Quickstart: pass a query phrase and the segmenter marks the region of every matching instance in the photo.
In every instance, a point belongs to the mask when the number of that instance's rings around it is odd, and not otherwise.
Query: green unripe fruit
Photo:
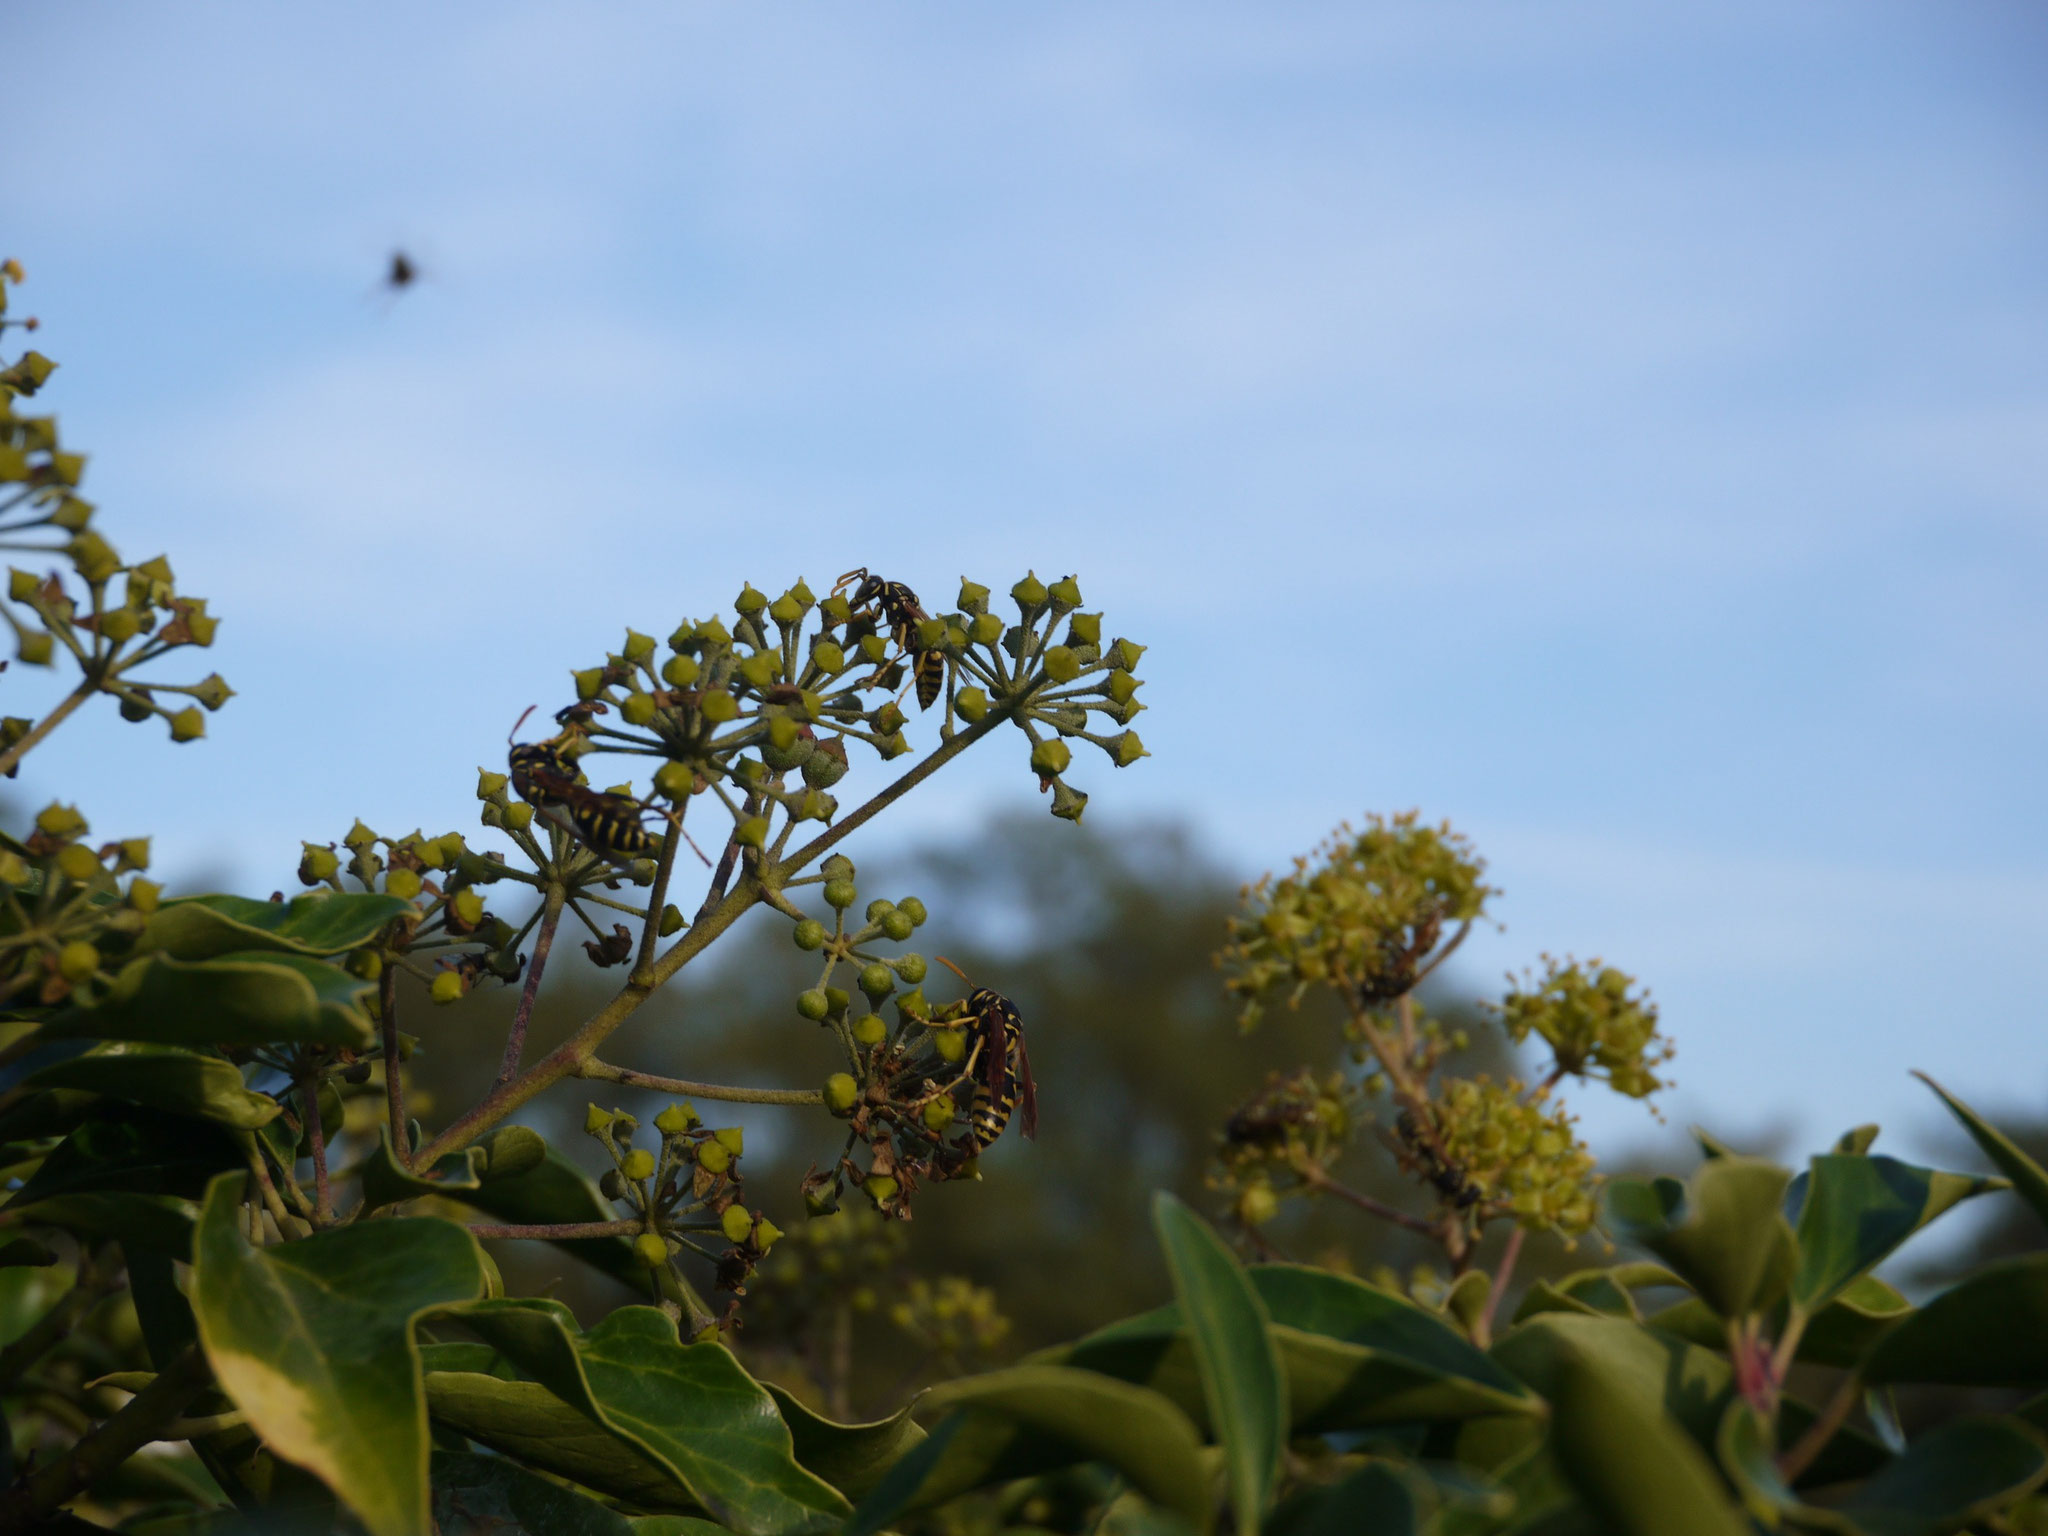
[[[143,698],[124,694],[119,696],[118,711],[122,719],[132,723],[139,723],[150,718],[154,712]]]
[[[898,1182],[894,1177],[886,1175],[870,1175],[861,1186],[864,1193],[879,1206],[893,1197],[897,1192],[899,1187]]]
[[[504,794],[507,788],[509,780],[506,774],[480,769],[476,794],[478,799],[485,801],[492,800]]]
[[[696,638],[715,646],[729,646],[732,637],[720,619],[714,616],[696,627]]]
[[[656,1234],[644,1232],[635,1237],[633,1244],[635,1254],[645,1266],[651,1269],[665,1265],[668,1260],[668,1247],[665,1239]]]
[[[820,617],[827,626],[836,626],[845,624],[851,616],[851,607],[848,598],[842,593],[832,593],[820,605]]]
[[[651,1177],[655,1170],[656,1164],[653,1155],[644,1149],[634,1149],[626,1154],[620,1165],[620,1170],[625,1178],[636,1183]]]
[[[721,1229],[728,1241],[735,1244],[743,1243],[753,1231],[754,1220],[743,1207],[736,1204],[725,1209],[720,1218]]]
[[[873,963],[864,967],[859,974],[858,984],[862,992],[871,998],[880,999],[895,989],[895,979],[888,966],[878,963]]]
[[[888,655],[890,647],[887,637],[871,634],[862,637],[858,643],[859,652],[864,660],[872,664],[880,664]]]
[[[801,739],[800,725],[788,716],[777,716],[769,719],[767,732],[769,744],[779,751],[786,753]]]
[[[1005,626],[1000,617],[989,613],[981,613],[974,617],[968,629],[968,634],[974,643],[985,646],[992,646],[1002,638]]]
[[[671,1103],[655,1117],[654,1125],[665,1136],[679,1135],[687,1131],[697,1123],[699,1118],[692,1105],[687,1101],[680,1103]]]
[[[153,913],[160,903],[162,887],[158,883],[138,877],[131,882],[128,891],[128,903],[135,911],[145,914]]]
[[[894,909],[894,903],[885,898],[877,898],[869,903],[865,910],[866,919],[870,922],[874,922]]]
[[[233,695],[233,691],[219,675],[211,674],[194,687],[193,697],[210,712],[218,711]]]
[[[1080,662],[1073,650],[1065,645],[1054,645],[1043,653],[1043,663],[1048,680],[1057,683],[1073,682],[1080,675]]]
[[[907,739],[899,729],[874,744],[879,756],[884,760],[889,760],[907,753],[911,750]]]
[[[966,614],[977,615],[984,612],[991,591],[985,586],[968,580],[963,577],[956,604]]]
[[[515,831],[525,831],[530,827],[534,814],[534,807],[522,801],[504,806],[501,819],[506,827]]]
[[[843,1015],[850,1003],[850,995],[841,988],[828,986],[825,990],[830,1012]]]
[[[887,1037],[887,1026],[879,1014],[868,1014],[853,1022],[852,1033],[855,1041],[863,1047],[873,1048],[882,1045]]]
[[[917,621],[914,626],[914,638],[918,647],[927,649],[939,646],[946,640],[947,628],[944,619],[928,617]]]
[[[980,687],[968,687],[958,691],[954,700],[954,708],[960,716],[971,724],[980,722],[986,715],[989,705],[987,697]]]
[[[197,706],[191,706],[171,716],[169,722],[171,738],[174,742],[181,743],[202,738],[205,733],[205,723],[203,714]]]
[[[874,729],[882,736],[892,736],[898,733],[906,722],[906,717],[900,707],[892,700],[873,712],[871,719]]]
[[[823,895],[828,905],[840,910],[850,907],[857,898],[857,891],[852,879],[830,879],[824,884]]]
[[[1278,1214],[1279,1202],[1277,1195],[1268,1184],[1261,1182],[1246,1187],[1240,1195],[1237,1205],[1237,1216],[1248,1226],[1257,1227],[1269,1222]]]
[[[482,921],[485,905],[482,894],[472,888],[465,888],[450,898],[450,909],[460,925],[466,928],[474,928]]]
[[[881,917],[880,924],[883,934],[893,942],[901,942],[908,939],[916,926],[908,914],[892,908]]]
[[[1112,647],[1111,662],[1123,670],[1133,672],[1147,647],[1120,637]]]
[[[1082,598],[1075,579],[1071,576],[1067,576],[1054,583],[1049,590],[1049,595],[1054,603],[1063,608],[1072,609],[1080,606]]]
[[[600,1191],[608,1200],[621,1201],[626,1198],[627,1184],[616,1167],[604,1170],[598,1181]]]
[[[1033,772],[1044,778],[1053,778],[1064,772],[1070,764],[1071,752],[1065,742],[1055,738],[1038,742],[1034,745],[1030,759],[1030,766]]]
[[[949,1027],[934,1030],[932,1036],[934,1048],[941,1060],[951,1064],[956,1064],[963,1060],[967,1052],[966,1032],[963,1028]]]
[[[908,916],[913,924],[920,926],[925,922],[928,914],[925,906],[920,899],[913,896],[902,899],[897,905],[901,912]]]
[[[927,1129],[933,1132],[942,1132],[952,1123],[956,1116],[955,1105],[950,1098],[940,1097],[925,1105],[921,1113],[921,1121]]]
[[[1099,647],[1101,642],[1101,615],[1075,613],[1069,621],[1068,644]]]
[[[591,668],[571,671],[579,702],[591,702],[598,697],[604,687],[604,668]]]
[[[99,968],[100,956],[98,949],[92,943],[82,940],[75,940],[66,944],[60,949],[57,960],[58,972],[63,979],[74,984],[81,983],[91,978]]]
[[[835,675],[844,670],[846,665],[845,653],[837,643],[821,639],[812,649],[811,655],[813,663],[826,675]]]
[[[717,1129],[713,1133],[716,1142],[722,1145],[735,1157],[742,1155],[744,1148],[744,1127],[726,1127]]]
[[[696,659],[687,655],[678,654],[670,657],[661,668],[661,678],[673,688],[684,689],[696,683],[701,671],[700,665]]]
[[[40,588],[41,582],[36,576],[18,568],[10,568],[8,594],[14,602],[27,602],[35,596]]]
[[[685,799],[694,791],[696,780],[695,772],[688,764],[669,760],[654,772],[652,783],[657,793],[668,799],[678,801]]]
[[[920,954],[909,953],[900,957],[894,964],[894,969],[898,977],[904,982],[914,986],[922,983],[928,973],[926,961]]]
[[[100,614],[97,624],[98,632],[111,643],[121,644],[134,637],[140,631],[140,619],[131,609],[117,608]]]
[[[1047,588],[1031,573],[1017,583],[1010,589],[1010,594],[1021,610],[1028,612],[1044,604],[1048,595]]]
[[[645,727],[653,721],[656,713],[655,701],[651,695],[643,692],[632,692],[620,703],[620,715],[625,724],[638,727]]]
[[[764,1253],[768,1251],[783,1232],[764,1216],[757,1216],[754,1231],[754,1240],[757,1247]]]
[[[816,743],[813,751],[802,763],[802,773],[807,784],[820,789],[827,789],[838,782],[849,769],[843,744],[836,739]]]
[[[1110,674],[1105,690],[1109,698],[1114,702],[1120,704],[1128,703],[1137,690],[1139,683],[1128,671],[1118,670]]]
[[[750,582],[743,585],[743,590],[735,600],[734,606],[736,611],[743,615],[752,615],[760,612],[768,605],[768,600],[764,594],[753,588]]]
[[[672,903],[664,905],[658,928],[658,936],[667,937],[680,930],[685,926],[685,921],[678,907]]]
[[[82,882],[101,872],[102,866],[97,856],[84,844],[72,843],[62,848],[56,856],[56,867],[72,881]]]
[[[589,1103],[586,1112],[585,1130],[587,1134],[598,1135],[609,1130],[617,1117],[614,1112],[601,1109],[593,1103]]]
[[[762,816],[754,816],[740,822],[733,835],[735,840],[740,846],[758,849],[764,846],[769,827],[768,817]]]
[[[1127,730],[1116,739],[1111,755],[1117,767],[1129,766],[1141,758],[1149,755],[1143,747],[1142,743],[1136,732]]]
[[[798,622],[803,615],[804,607],[790,594],[786,593],[769,605],[769,615],[779,626],[786,628]]]
[[[438,1005],[451,1004],[461,999],[466,991],[461,973],[451,970],[443,970],[436,973],[430,991],[431,1000]]]
[[[411,902],[421,893],[422,881],[418,872],[404,868],[392,868],[387,874],[385,880],[385,893]]]
[[[807,952],[813,952],[821,947],[826,936],[824,925],[816,919],[806,918],[795,925],[792,938],[798,948]]]
[[[849,1074],[841,1072],[829,1075],[824,1085],[824,1102],[829,1111],[836,1115],[845,1115],[851,1112],[860,1095],[857,1081]]]
[[[820,866],[820,871],[828,880],[841,879],[853,879],[857,873],[855,863],[845,855],[836,853],[827,857]]]
[[[813,988],[800,993],[797,999],[797,1011],[803,1018],[815,1022],[821,1021],[827,1017],[830,1011],[830,1004],[827,995],[823,989]]]
[[[730,693],[722,689],[714,689],[703,695],[699,703],[699,710],[704,719],[714,724],[727,723],[737,718],[739,711],[738,703]]]
[[[656,647],[656,642],[653,637],[634,631],[628,628],[621,653],[627,661],[642,662],[652,656]]]
[[[515,1125],[503,1127],[491,1135],[485,1142],[487,1157],[484,1174],[493,1181],[516,1176],[538,1166],[547,1159],[547,1146],[545,1140],[529,1127]]]
[[[718,1141],[714,1140],[701,1144],[697,1149],[697,1161],[700,1166],[710,1172],[717,1174],[726,1172],[730,1168],[732,1152]]]
[[[741,662],[738,670],[744,678],[758,690],[766,690],[781,676],[781,660],[778,652],[764,649],[755,651]]]

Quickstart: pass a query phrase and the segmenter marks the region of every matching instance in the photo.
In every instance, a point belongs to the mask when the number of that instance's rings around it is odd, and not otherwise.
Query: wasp
[[[565,750],[570,740],[581,733],[581,720],[563,720],[571,711],[566,709],[555,717],[565,727],[557,735],[538,742],[518,743],[508,735],[508,769],[512,787],[521,798],[538,807],[559,803],[565,798],[547,786],[565,782],[576,788],[579,774]],[[513,728],[512,736],[532,711],[531,705]]]
[[[1461,1210],[1469,1209],[1481,1199],[1482,1191],[1469,1180],[1465,1170],[1443,1159],[1426,1141],[1413,1114],[1405,1109],[1398,1118],[1397,1129],[1401,1142],[1407,1147],[1429,1181],[1443,1200]]]
[[[1015,1113],[1024,1137],[1035,1140],[1037,1119],[1035,1085],[1028,1058],[1021,1014],[1010,1000],[988,988],[974,986],[964,1004],[965,1012],[974,1019],[978,1035],[974,1090],[969,1115],[970,1139],[976,1155],[999,1139]],[[940,956],[940,962],[967,980],[953,963]]]
[[[853,610],[860,611],[874,605],[899,648],[912,658],[912,675],[921,709],[928,709],[938,698],[945,682],[945,654],[937,648],[918,649],[914,644],[916,623],[929,617],[922,608],[914,591],[904,583],[886,580],[860,567],[841,576],[832,591],[836,592],[857,582],[852,600]]]

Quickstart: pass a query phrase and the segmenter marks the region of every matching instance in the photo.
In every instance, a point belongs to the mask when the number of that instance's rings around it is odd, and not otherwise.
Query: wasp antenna
[[[512,743],[516,737],[519,729],[527,717],[533,713],[537,705],[529,705],[516,722],[507,738],[508,744]]]
[[[831,590],[834,594],[851,583],[864,578],[868,575],[867,567],[860,567],[841,575],[834,584]]]
[[[945,966],[964,982],[971,986],[973,985],[970,978],[956,965],[943,955],[935,956],[939,963]]]

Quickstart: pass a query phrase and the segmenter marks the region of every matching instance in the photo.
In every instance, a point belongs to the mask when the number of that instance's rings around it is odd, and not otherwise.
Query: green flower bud
[[[1086,794],[1072,789],[1063,782],[1056,780],[1053,786],[1051,812],[1057,818],[1070,820],[1078,825],[1081,821],[1088,799]]]
[[[657,793],[673,801],[681,801],[693,793],[696,781],[695,773],[688,764],[669,760],[654,772],[652,783]]]
[[[980,722],[987,713],[989,702],[983,690],[976,685],[958,690],[954,700],[954,708],[960,716],[971,724]]]
[[[118,712],[123,720],[133,723],[139,723],[152,717],[154,710],[149,706],[147,691],[138,690],[134,692],[118,694]]]
[[[962,577],[956,604],[962,612],[971,615],[978,615],[985,612],[991,589]]]
[[[902,899],[897,905],[899,910],[910,917],[913,924],[920,926],[925,922],[928,915],[925,906],[920,899],[913,896]]]
[[[600,1135],[610,1130],[617,1117],[614,1112],[601,1109],[593,1103],[589,1103],[586,1112],[585,1130],[587,1134]]]
[[[1012,586],[1010,594],[1022,612],[1028,614],[1045,603],[1048,596],[1047,588],[1031,573]]]
[[[621,654],[626,660],[637,663],[645,661],[652,656],[656,648],[656,640],[652,637],[627,628]]]
[[[431,1000],[438,1005],[452,1004],[463,997],[466,991],[462,974],[453,970],[442,970],[437,973],[430,988]]]
[[[713,1133],[715,1141],[726,1148],[732,1156],[740,1156],[744,1150],[744,1127],[726,1127],[717,1129]]]
[[[654,1124],[663,1135],[671,1137],[683,1134],[692,1128],[698,1121],[698,1117],[692,1105],[686,1102],[670,1104],[655,1117]]]
[[[699,701],[699,710],[704,719],[714,724],[728,723],[738,717],[740,707],[732,694],[722,689],[714,689],[704,694]]]
[[[766,690],[781,677],[781,659],[778,651],[763,649],[754,652],[741,662],[738,669],[741,675],[757,690]]]
[[[841,1072],[829,1075],[824,1086],[824,1102],[829,1111],[836,1115],[845,1115],[851,1112],[859,1097],[859,1089],[856,1080],[849,1074]]]
[[[901,942],[908,939],[916,926],[908,914],[892,908],[881,917],[881,928],[885,936],[894,942]]]
[[[701,671],[700,664],[693,657],[678,654],[670,657],[662,666],[660,675],[672,688],[685,689],[696,683]]]
[[[992,646],[1002,638],[1005,626],[1000,617],[989,613],[982,613],[974,617],[968,629],[968,634],[974,643],[985,646]]]
[[[843,879],[852,880],[856,874],[856,867],[853,861],[845,855],[836,853],[827,857],[820,866],[820,872],[829,880]]]
[[[48,666],[52,663],[54,644],[51,634],[43,631],[26,631],[19,635],[17,641],[17,657],[24,665]]]
[[[633,1244],[635,1254],[645,1266],[651,1269],[665,1265],[668,1260],[668,1245],[664,1238],[654,1233],[644,1232],[635,1237]]]
[[[1030,766],[1033,772],[1044,778],[1053,778],[1064,772],[1070,764],[1071,752],[1065,742],[1056,738],[1051,738],[1034,744],[1030,759]]]
[[[695,634],[697,639],[715,646],[723,647],[730,645],[732,637],[720,619],[714,616],[696,627]]]
[[[775,716],[768,721],[768,737],[770,745],[781,752],[788,752],[800,739],[800,727],[796,721],[786,716]]]
[[[622,1174],[627,1180],[638,1183],[652,1176],[655,1170],[656,1162],[654,1156],[644,1149],[634,1149],[626,1153],[619,1166]]]
[[[1099,613],[1089,614],[1075,613],[1069,621],[1067,644],[1074,646],[1099,647],[1101,642],[1101,617]]]
[[[759,614],[767,605],[768,600],[764,594],[753,588],[750,582],[743,585],[743,590],[735,600],[734,605],[736,611],[743,615]]]
[[[580,702],[591,702],[598,698],[604,686],[604,668],[592,668],[572,671],[577,697]]]
[[[1066,609],[1072,609],[1080,606],[1082,598],[1075,579],[1070,575],[1054,583],[1049,590],[1049,596],[1056,606]]]
[[[764,1253],[771,1249],[777,1239],[783,1234],[781,1229],[777,1227],[765,1216],[757,1216],[754,1231],[755,1244]]]
[[[799,949],[809,952],[815,951],[821,947],[826,936],[824,925],[816,919],[806,918],[796,924],[793,931],[793,941]]]
[[[509,804],[502,809],[501,820],[506,827],[515,831],[524,831],[528,829],[534,817],[534,807],[522,801]]]
[[[1140,684],[1128,671],[1116,670],[1111,673],[1104,691],[1112,701],[1120,705],[1128,703],[1132,698]]]
[[[1147,647],[1140,645],[1127,639],[1119,638],[1112,647],[1110,657],[1112,664],[1128,672],[1134,672],[1139,661]]]
[[[799,603],[792,594],[786,593],[769,606],[769,615],[779,626],[785,629],[797,623],[802,617],[806,606]]]
[[[733,835],[735,841],[741,846],[759,849],[764,846],[769,827],[768,817],[756,816],[741,821],[736,828]]]
[[[943,619],[928,617],[917,621],[913,627],[914,638],[918,647],[927,649],[939,646],[946,640],[947,627]]]
[[[1127,730],[1115,740],[1111,753],[1114,763],[1119,768],[1130,765],[1143,757],[1149,756],[1136,732]]]
[[[956,1109],[952,1099],[942,1096],[926,1104],[921,1113],[921,1121],[927,1129],[935,1133],[944,1131],[956,1118]]]
[[[84,835],[89,829],[86,820],[75,808],[54,802],[36,815],[36,825],[39,831],[52,838],[69,838]]]
[[[813,988],[800,993],[797,1000],[797,1010],[801,1016],[814,1022],[821,1021],[826,1018],[830,1010],[829,1000],[824,989]]]
[[[476,793],[479,800],[487,801],[496,799],[505,793],[509,782],[507,774],[480,769]]]
[[[824,989],[828,1000],[828,1008],[831,1013],[843,1015],[850,1003],[850,995],[841,988],[829,986]]]
[[[900,730],[885,737],[874,744],[879,756],[886,761],[905,754],[911,750],[906,738]]]
[[[102,871],[101,862],[91,849],[80,843],[70,843],[60,850],[56,857],[57,868],[68,878],[76,883],[86,881]]]
[[[728,1241],[735,1244],[743,1243],[753,1231],[753,1219],[743,1207],[736,1204],[725,1209],[720,1218],[721,1229]]]
[[[823,888],[823,894],[828,905],[840,910],[850,907],[857,898],[857,892],[853,881],[849,879],[831,879],[826,882]]]
[[[1080,662],[1073,650],[1065,645],[1055,645],[1044,651],[1042,659],[1047,678],[1054,683],[1066,683],[1074,681],[1080,675]]]
[[[887,1040],[887,1027],[880,1015],[871,1013],[863,1016],[852,1024],[852,1033],[855,1040],[861,1046],[871,1048],[879,1046]]]
[[[99,633],[110,642],[117,645],[122,644],[131,639],[140,631],[140,617],[130,609],[123,607],[103,612],[98,618],[96,627]]]
[[[846,665],[845,653],[839,645],[830,641],[821,639],[812,648],[811,657],[814,664],[826,675],[835,675],[844,670]]]
[[[1247,1186],[1242,1192],[1237,1203],[1237,1215],[1244,1224],[1253,1227],[1263,1226],[1278,1214],[1279,1200],[1270,1185],[1263,1181]]]
[[[894,966],[895,972],[903,982],[913,985],[921,984],[928,973],[927,963],[921,955],[914,953],[908,953],[898,958]]]
[[[858,984],[862,992],[871,998],[880,999],[894,990],[895,978],[888,967],[879,963],[872,963],[863,967],[858,978]]]
[[[145,914],[153,913],[160,903],[162,887],[156,882],[138,877],[130,883],[127,900],[133,910]]]
[[[58,955],[57,966],[60,977],[75,985],[89,980],[97,971],[100,961],[99,950],[92,944],[84,940],[75,940],[62,946]]]
[[[869,903],[865,910],[865,916],[868,922],[873,923],[894,909],[894,903],[885,898],[877,898]]]
[[[900,707],[892,700],[873,712],[870,718],[876,732],[885,737],[892,736],[899,732],[907,720]]]
[[[697,1149],[696,1155],[699,1166],[714,1174],[725,1173],[730,1167],[732,1154],[728,1148],[715,1140],[701,1144]]]
[[[678,907],[674,903],[664,905],[658,928],[658,936],[667,937],[681,930],[685,925],[685,921]]]
[[[626,1197],[628,1185],[615,1166],[604,1170],[598,1181],[598,1187],[605,1198],[614,1201],[623,1201]]]
[[[897,1192],[899,1187],[898,1182],[894,1177],[886,1175],[870,1175],[861,1186],[864,1193],[879,1206],[891,1199]]]
[[[656,705],[652,695],[642,692],[632,692],[627,695],[620,705],[619,709],[621,720],[629,726],[644,727],[653,722],[656,712]]]
[[[422,887],[422,881],[418,872],[401,867],[389,869],[384,882],[385,893],[409,902],[418,897]]]
[[[950,1064],[956,1064],[964,1060],[967,1053],[966,1030],[956,1026],[935,1029],[932,1034],[933,1047],[940,1059]]]
[[[11,600],[18,602],[28,602],[37,595],[41,585],[40,580],[32,574],[17,568],[10,567],[8,593]]]
[[[929,1019],[930,1007],[920,988],[914,988],[910,992],[898,994],[894,1001],[900,1020],[907,1022],[914,1021],[923,1022]]]

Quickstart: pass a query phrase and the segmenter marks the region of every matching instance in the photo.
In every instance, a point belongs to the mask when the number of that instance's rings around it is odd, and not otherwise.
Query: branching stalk
[[[591,1057],[580,1063],[573,1075],[579,1078],[605,1081],[628,1087],[715,1101],[783,1105],[816,1105],[823,1103],[823,1091],[818,1089],[775,1089],[722,1085],[667,1077],[616,1066]]]
[[[566,887],[559,882],[551,882],[545,889],[543,911],[535,941],[535,949],[527,970],[524,987],[506,1038],[501,1064],[495,1082],[499,1087],[512,1081],[520,1067],[528,1024],[555,933],[567,895]]]

